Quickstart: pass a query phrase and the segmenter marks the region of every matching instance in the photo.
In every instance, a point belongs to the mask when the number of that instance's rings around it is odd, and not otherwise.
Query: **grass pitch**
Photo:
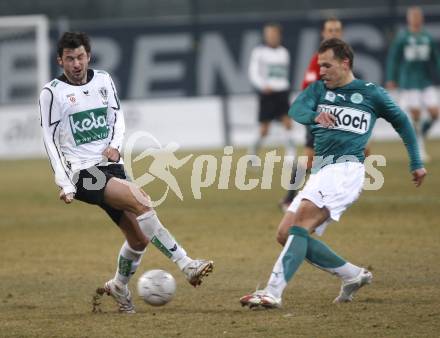
[[[338,223],[332,223],[322,238],[338,252],[353,263],[369,267],[374,273],[374,283],[361,290],[352,304],[333,305],[332,301],[339,291],[340,282],[335,278],[304,263],[286,290],[282,310],[252,311],[239,305],[238,298],[265,283],[281,248],[275,241],[275,230],[282,216],[276,203],[284,193],[275,174],[271,190],[238,191],[232,182],[228,190],[217,190],[217,183],[201,190],[202,198],[196,201],[192,196],[190,181],[191,166],[185,166],[175,172],[184,196],[183,202],[172,195],[157,209],[162,221],[192,256],[214,259],[216,268],[199,289],[192,288],[174,265],[153,246],[149,247],[138,273],[148,269],[159,268],[171,271],[178,283],[175,300],[163,307],[152,308],[135,297],[136,315],[119,315],[110,297],[104,299],[101,313],[91,313],[91,300],[95,289],[113,276],[118,252],[123,239],[119,231],[100,209],[76,201],[68,207],[59,201],[49,165],[46,160],[2,161],[0,184],[0,225],[2,262],[0,266],[0,337],[302,337],[438,337],[440,330],[440,269],[439,258],[440,220],[440,140],[428,142],[427,148],[434,158],[427,166],[429,176],[422,188],[416,189],[410,181],[406,154],[401,143],[376,143],[372,145],[373,153],[386,155],[387,166],[381,169],[386,182],[380,191],[365,191]],[[160,196],[164,188],[161,183],[148,185],[145,189],[154,196]],[[136,275],[130,285],[134,291]]]

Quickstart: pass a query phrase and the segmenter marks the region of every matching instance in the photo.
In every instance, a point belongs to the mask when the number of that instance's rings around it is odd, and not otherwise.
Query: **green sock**
[[[323,242],[312,237],[308,237],[308,241],[306,257],[307,260],[321,268],[328,269],[332,269],[340,267],[344,265],[346,261],[338,255],[329,247]]]
[[[301,227],[295,226],[289,229],[289,236],[285,245],[275,264],[267,285],[266,290],[276,297],[281,298],[282,293],[287,284],[293,276],[306,257],[307,247],[309,235],[307,230]]]
[[[287,250],[282,259],[285,280],[287,282],[292,278],[294,274],[305,259],[307,250],[309,235],[307,230],[301,227],[294,226],[289,229],[289,234],[293,235],[293,238]]]
[[[334,251],[323,242],[311,237],[309,237],[307,249],[306,259],[313,265],[332,274],[336,275],[345,281],[349,280],[357,276],[362,270],[360,267],[348,262],[335,253]]]

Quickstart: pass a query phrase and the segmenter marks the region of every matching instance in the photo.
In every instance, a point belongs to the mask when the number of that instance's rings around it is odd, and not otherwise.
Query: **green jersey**
[[[294,101],[289,111],[289,115],[296,121],[302,124],[311,125],[311,131],[314,136],[314,146],[315,154],[325,161],[317,164],[318,168],[326,164],[344,161],[358,161],[363,162],[365,158],[364,151],[371,134],[377,118],[383,118],[389,122],[402,138],[410,157],[410,171],[424,167],[420,157],[415,133],[409,118],[392,100],[384,89],[370,82],[355,79],[345,86],[333,89],[327,89],[322,81],[317,81],[308,86]],[[322,112],[328,112],[336,117],[334,128],[325,128],[315,123],[315,118]]]
[[[395,81],[402,89],[423,89],[433,84],[433,78],[431,72],[432,63],[434,62],[440,74],[440,54],[430,34],[425,31],[417,33],[413,33],[408,30],[406,30],[397,35],[390,48],[387,63],[387,81]]]

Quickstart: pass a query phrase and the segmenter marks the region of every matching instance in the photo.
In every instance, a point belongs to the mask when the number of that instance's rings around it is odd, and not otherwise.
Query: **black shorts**
[[[314,136],[311,131],[311,127],[307,125],[306,128],[306,140],[305,147],[311,148],[314,149]]]
[[[78,178],[75,185],[77,190],[75,195],[75,199],[91,204],[100,206],[111,218],[118,225],[124,211],[115,209],[104,202],[104,193],[105,187],[110,179],[114,177],[122,179],[127,179],[126,173],[122,164],[111,164],[107,166],[94,166],[90,168],[82,170],[75,174],[75,180]]]
[[[288,91],[282,91],[269,94],[259,94],[259,114],[258,118],[259,122],[269,122],[273,120],[279,119],[283,116],[288,114],[289,106],[289,95]]]

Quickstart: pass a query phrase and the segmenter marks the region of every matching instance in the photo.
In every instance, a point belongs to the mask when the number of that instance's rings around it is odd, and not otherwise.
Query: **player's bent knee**
[[[137,216],[141,215],[151,210],[152,208],[151,204],[151,200],[148,195],[141,193],[141,190],[135,190],[131,192],[134,198],[134,205],[133,203],[134,212]]]
[[[139,212],[143,213],[148,211],[152,208],[151,201],[150,197],[140,188],[136,185],[134,183],[125,181],[126,186],[127,186],[134,201],[135,207],[138,211]]]
[[[138,216],[152,209],[151,200],[147,194],[146,194],[138,187],[133,183],[128,181],[116,178],[112,178],[109,183],[106,189],[107,197],[109,204],[126,211],[130,211]]]
[[[283,246],[284,246],[287,240],[288,236],[288,232],[281,230],[280,229],[277,233],[276,238],[277,242]]]
[[[289,230],[292,226],[296,224],[296,213],[289,211],[287,211],[284,216],[278,227],[276,238],[277,242],[283,246],[284,246],[287,241],[287,239],[289,236]]]

